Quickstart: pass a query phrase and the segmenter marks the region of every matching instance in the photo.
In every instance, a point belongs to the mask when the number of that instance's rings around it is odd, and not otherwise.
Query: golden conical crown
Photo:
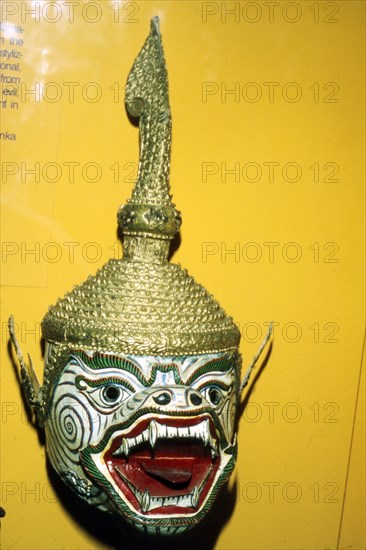
[[[157,17],[152,19],[150,34],[130,72],[126,87],[126,107],[131,116],[139,116],[140,136],[140,156],[138,176],[131,198],[118,212],[118,220],[124,234],[123,259],[112,260],[50,308],[42,322],[43,336],[47,341],[84,349],[99,350],[141,355],[191,355],[236,350],[240,339],[239,332],[231,317],[227,316],[216,300],[181,267],[168,262],[169,243],[180,227],[180,215],[171,201],[169,179],[171,135],[171,117],[168,96],[167,74]]]

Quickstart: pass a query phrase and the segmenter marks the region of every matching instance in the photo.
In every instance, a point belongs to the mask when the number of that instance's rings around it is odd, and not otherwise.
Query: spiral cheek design
[[[58,434],[60,439],[69,450],[74,453],[79,449],[80,443],[84,440],[85,434],[85,428],[82,416],[83,416],[82,411],[78,410],[80,408],[69,404],[61,404],[57,412],[58,422],[56,427],[58,430]]]
[[[53,405],[51,411],[50,421],[47,426],[48,430],[47,436],[51,457],[56,458],[55,463],[58,464],[62,463],[67,469],[72,464],[80,464],[79,455],[79,451],[91,441],[94,433],[96,433],[99,425],[99,415],[91,409],[90,404],[77,396],[69,394],[58,396]]]

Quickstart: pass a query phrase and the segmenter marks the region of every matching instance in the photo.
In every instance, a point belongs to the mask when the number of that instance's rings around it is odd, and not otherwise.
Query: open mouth
[[[218,437],[211,418],[206,415],[192,418],[174,418],[158,417],[142,420],[127,433],[116,432],[103,456],[103,460],[113,480],[131,507],[137,511],[146,515],[180,515],[195,513],[203,504],[212,487],[221,463]]]

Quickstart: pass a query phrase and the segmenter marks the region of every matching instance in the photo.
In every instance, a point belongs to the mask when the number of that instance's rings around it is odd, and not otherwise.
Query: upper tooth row
[[[151,448],[154,448],[158,439],[163,438],[196,438],[202,440],[205,446],[210,445],[213,458],[217,455],[215,439],[211,437],[209,421],[210,420],[206,419],[196,425],[183,427],[168,426],[152,420],[147,428],[136,437],[127,437],[123,438],[120,446],[113,452],[113,456],[118,456],[122,455],[128,457],[132,449],[141,443],[149,441]]]

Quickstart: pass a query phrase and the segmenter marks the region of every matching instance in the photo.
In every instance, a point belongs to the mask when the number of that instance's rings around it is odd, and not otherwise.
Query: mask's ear
[[[38,420],[39,422],[43,417],[42,388],[39,382],[33,367],[32,360],[28,354],[29,368],[24,361],[23,355],[15,335],[14,319],[12,315],[8,322],[9,335],[20,365],[20,371],[21,381],[28,404]]]
[[[270,339],[272,334],[273,327],[273,323],[271,322],[266,336],[259,349],[257,353],[254,357],[252,361],[252,362],[247,369],[243,379],[240,385],[239,391],[240,395],[248,383],[251,374],[263,350]]]

